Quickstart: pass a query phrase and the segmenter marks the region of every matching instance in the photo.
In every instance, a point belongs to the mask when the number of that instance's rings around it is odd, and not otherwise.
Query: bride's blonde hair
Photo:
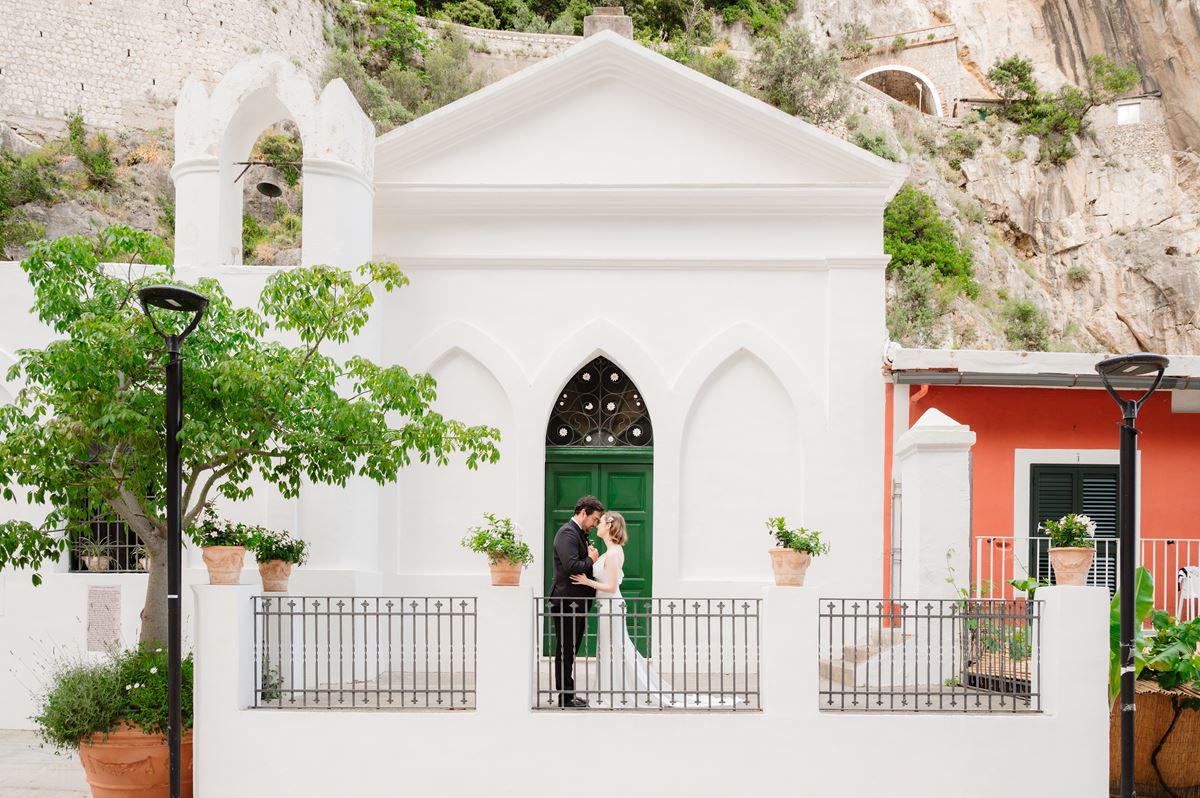
[[[612,542],[619,545],[625,544],[628,538],[625,519],[620,513],[613,511],[605,514],[602,518],[607,521],[609,525],[609,534]]]

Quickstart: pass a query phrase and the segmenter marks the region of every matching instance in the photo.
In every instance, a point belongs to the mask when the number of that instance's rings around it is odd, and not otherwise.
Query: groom
[[[595,527],[604,511],[602,504],[595,497],[588,495],[579,499],[575,507],[573,517],[558,530],[554,539],[554,579],[548,604],[555,630],[555,683],[560,707],[587,707],[587,700],[575,696],[574,668],[576,655],[585,632],[595,590],[588,586],[571,583],[570,577],[575,574],[591,574],[593,564],[598,558],[598,550],[588,543],[587,533]]]

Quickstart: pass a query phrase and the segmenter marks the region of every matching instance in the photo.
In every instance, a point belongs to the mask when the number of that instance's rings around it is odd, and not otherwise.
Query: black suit
[[[591,575],[593,562],[588,555],[588,537],[572,518],[557,531],[554,540],[554,576],[549,604],[555,631],[555,685],[559,693],[559,704],[563,705],[574,698],[575,687],[574,674],[575,658],[586,631],[588,616],[596,590],[586,585],[571,583],[570,576],[576,574]]]

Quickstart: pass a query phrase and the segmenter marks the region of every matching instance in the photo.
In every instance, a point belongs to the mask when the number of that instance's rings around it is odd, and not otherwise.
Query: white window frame
[[[1036,465],[1119,465],[1120,457],[1119,449],[1019,449],[1014,449],[1014,498],[1012,532],[1014,557],[1023,560],[1028,560],[1030,530],[1029,526],[1030,506],[1031,466]],[[1135,541],[1140,539],[1141,455],[1140,450],[1137,454],[1135,476],[1135,500],[1140,511],[1135,515]],[[1014,558],[1013,571],[1013,578],[1028,578],[1027,562],[1019,563]]]

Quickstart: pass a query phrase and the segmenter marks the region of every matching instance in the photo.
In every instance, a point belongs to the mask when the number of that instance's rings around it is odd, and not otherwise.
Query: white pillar
[[[213,798],[217,796],[237,794],[228,783],[217,783],[222,779],[236,780],[236,775],[221,765],[221,752],[227,740],[238,739],[240,719],[244,716],[243,710],[253,704],[254,652],[254,622],[251,598],[258,590],[253,585],[231,586],[196,585],[192,587],[195,603],[193,709],[194,717],[193,742],[193,780],[196,798]]]
[[[1058,722],[1055,733],[1046,737],[1045,759],[1050,762],[1074,760],[1090,764],[1072,772],[1074,795],[1105,795],[1108,788],[1109,735],[1109,712],[1106,690],[1109,678],[1109,600],[1106,588],[1095,586],[1055,586],[1039,588],[1035,596],[1042,604],[1041,655],[1041,709]]]
[[[968,588],[970,576],[970,450],[976,439],[974,432],[935,409],[930,409],[898,439],[896,449],[897,466],[902,492],[901,521],[901,592],[903,598],[956,598],[954,587],[947,582],[947,551],[952,550],[949,562],[959,586]]]
[[[523,574],[522,585],[515,587],[488,586],[480,588],[477,603],[477,652],[476,693],[477,709],[481,716],[486,713],[511,717],[513,726],[523,716],[527,716],[533,704],[531,669],[535,667],[533,646],[534,608],[532,583],[540,581],[541,572],[530,569]]]
[[[217,157],[201,156],[175,162],[170,174],[175,187],[175,267],[180,268],[206,268],[226,262],[221,256],[216,233],[218,218],[220,170]]]
[[[818,589],[814,587],[765,587],[762,592],[763,633],[761,641],[762,663],[759,676],[760,700],[765,714],[816,723],[818,708]]]
[[[355,167],[339,161],[321,158],[306,158],[303,165],[304,183],[304,197],[301,262],[305,266],[322,264],[353,269],[372,259],[373,201],[373,188],[368,177]]]

